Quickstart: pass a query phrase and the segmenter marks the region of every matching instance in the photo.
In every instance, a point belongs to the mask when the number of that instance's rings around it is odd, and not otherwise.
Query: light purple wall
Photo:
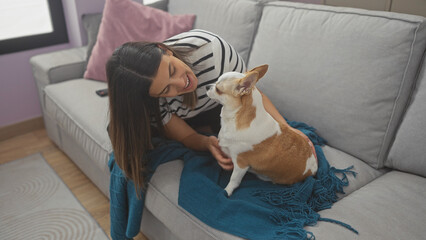
[[[0,55],[0,127],[9,125],[37,117],[41,116],[41,110],[37,95],[37,91],[34,80],[29,59],[33,56],[44,53],[80,46],[86,44],[86,37],[83,32],[80,20],[83,13],[101,12],[104,6],[105,0],[62,0],[64,8],[64,12],[66,20],[69,39],[69,43],[14,53],[8,54]]]
[[[51,47],[43,48],[4,55],[0,55],[0,127],[23,121],[29,119],[41,116],[41,111],[36,88],[32,73],[31,67],[29,60],[32,56],[43,53],[62,49],[69,48],[70,44],[62,44]]]

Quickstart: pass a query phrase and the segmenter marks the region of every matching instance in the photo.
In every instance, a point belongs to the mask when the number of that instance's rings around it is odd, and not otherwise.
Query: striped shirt
[[[195,29],[188,32],[185,32],[172,37],[165,41],[164,44],[175,47],[186,48],[193,50],[187,60],[192,66],[192,70],[198,79],[198,85],[196,91],[198,99],[197,103],[194,109],[183,105],[183,96],[178,96],[174,97],[160,98],[160,104],[161,116],[163,120],[163,124],[167,124],[173,114],[183,119],[191,118],[201,113],[214,108],[220,104],[206,96],[207,89],[205,88],[210,84],[215,83],[222,74],[229,71],[246,72],[246,67],[243,60],[232,46],[220,37],[210,32],[203,30]]]

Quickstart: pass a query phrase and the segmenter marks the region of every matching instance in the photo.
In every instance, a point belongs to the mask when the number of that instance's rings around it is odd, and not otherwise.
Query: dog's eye
[[[216,91],[219,95],[222,94],[222,90],[221,92],[215,85],[215,89]]]

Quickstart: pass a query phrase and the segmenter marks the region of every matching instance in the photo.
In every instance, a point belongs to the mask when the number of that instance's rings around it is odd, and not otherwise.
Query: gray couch
[[[231,43],[245,60],[249,68],[265,63],[269,64],[269,72],[258,85],[287,119],[305,122],[317,128],[317,132],[329,142],[322,148],[331,165],[337,168],[346,168],[353,165],[358,174],[356,178],[349,176],[349,185],[331,209],[320,212],[322,217],[340,220],[359,230],[359,236],[336,224],[320,222],[315,226],[306,228],[319,239],[426,239],[426,156],[423,152],[426,148],[426,64],[424,60],[426,45],[426,22],[424,17],[401,14],[276,1],[232,0],[170,0],[162,5],[172,14],[193,13],[197,15],[195,27],[215,32]],[[83,74],[86,62],[87,47],[72,49],[35,56],[31,60],[38,89],[46,128],[50,138],[69,156],[107,197],[109,183],[108,156],[112,149],[106,130],[108,119],[108,100],[95,95],[95,90],[106,88],[106,83],[84,79]],[[216,239],[242,239],[208,227],[177,205],[180,172],[184,164],[180,159],[160,166],[155,173],[148,187],[141,229],[150,239],[181,239],[185,240]]]

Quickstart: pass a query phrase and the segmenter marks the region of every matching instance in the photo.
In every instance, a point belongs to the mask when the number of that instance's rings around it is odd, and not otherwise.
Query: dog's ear
[[[266,64],[264,65],[262,65],[254,68],[249,71],[248,73],[253,72],[257,72],[259,77],[258,78],[257,80],[261,79],[266,73],[268,69],[268,65]]]
[[[245,77],[240,79],[235,89],[234,94],[236,96],[240,96],[250,94],[258,79],[259,79],[259,75],[258,72],[254,71],[252,72],[248,72]]]

